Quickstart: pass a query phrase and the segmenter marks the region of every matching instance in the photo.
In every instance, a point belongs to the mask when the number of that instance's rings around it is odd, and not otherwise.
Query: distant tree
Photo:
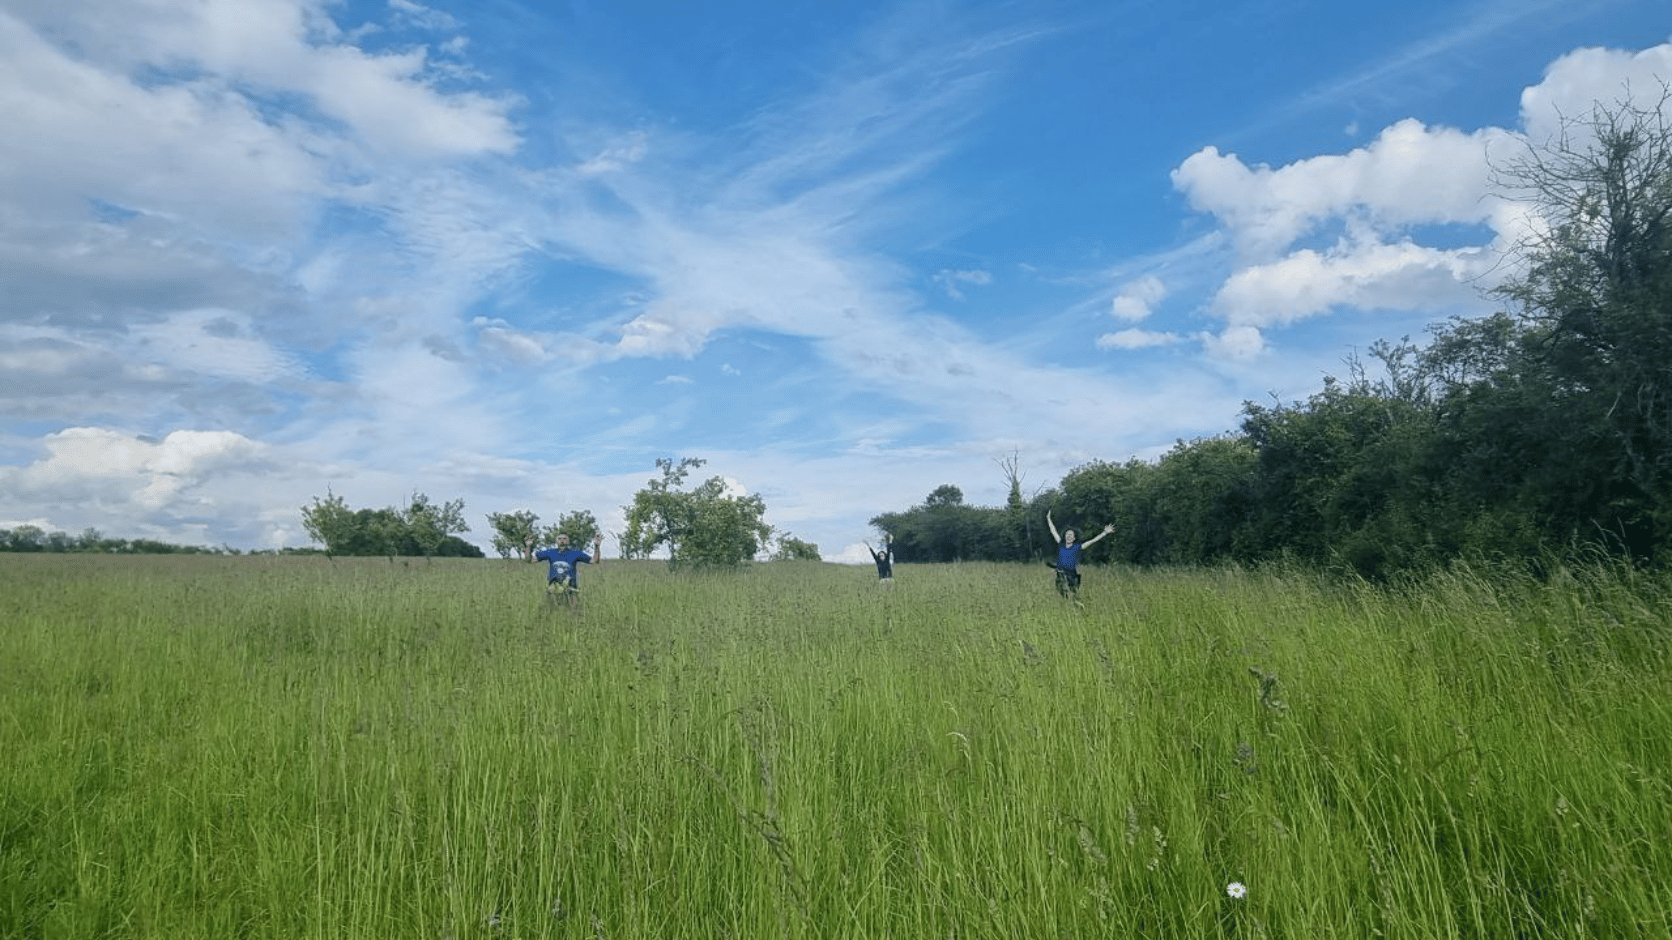
[[[1013,560],[1016,556],[1010,510],[965,505],[961,489],[952,484],[943,484],[931,492],[922,503],[903,512],[882,513],[870,519],[870,524],[892,536],[895,557],[903,562],[931,563],[964,560]]]
[[[508,559],[514,554],[521,556],[528,541],[536,538],[539,515],[529,510],[518,510],[510,513],[488,513],[487,518],[493,531],[492,546],[502,559]]]
[[[950,506],[962,506],[964,497],[960,488],[952,484],[943,484],[931,492],[924,502],[925,507],[931,509]]]
[[[4,533],[7,551],[18,552],[36,552],[43,551],[46,547],[46,533],[39,527],[32,525],[23,525]]]
[[[469,530],[463,519],[464,502],[456,500],[438,506],[422,493],[415,493],[407,509],[350,509],[343,498],[329,491],[324,499],[315,496],[311,504],[302,508],[303,526],[313,540],[324,544],[328,555],[363,556],[406,556],[483,557],[480,549],[451,533]]]
[[[1149,543],[1157,561],[1181,564],[1206,564],[1236,558],[1238,545],[1253,509],[1258,456],[1247,437],[1226,435],[1187,442],[1181,441],[1158,462],[1146,495],[1148,504],[1134,517],[1153,524],[1154,539]],[[1149,532],[1152,526],[1139,526]]]
[[[409,506],[400,513],[401,521],[406,527],[408,536],[418,547],[423,555],[432,556],[436,554],[443,541],[454,534],[469,531],[469,526],[464,520],[464,503],[462,499],[436,505],[424,493],[416,492],[412,496]]]
[[[579,547],[589,547],[601,533],[600,526],[591,511],[583,509],[568,512],[559,517],[558,522],[545,533],[543,541],[548,545],[554,542],[558,534],[567,535],[572,545]]]
[[[325,498],[313,497],[312,502],[301,509],[303,525],[311,540],[325,545],[327,554],[351,554],[346,550],[354,531],[353,511],[349,509],[344,498],[329,490]]]
[[[1659,100],[1646,105],[1627,101],[1595,106],[1589,115],[1569,120],[1556,140],[1531,142],[1524,154],[1497,168],[1502,189],[1531,203],[1543,222],[1518,248],[1519,269],[1495,292],[1518,312],[1524,331],[1516,350],[1520,374],[1547,405],[1539,429],[1551,432],[1547,445],[1572,474],[1567,485],[1580,487],[1564,505],[1554,479],[1528,480],[1548,509],[1563,508],[1552,521],[1572,528],[1572,537],[1613,539],[1637,555],[1672,550],[1672,359],[1672,107],[1672,96],[1663,84]],[[1513,396],[1515,405],[1540,402]]]
[[[1019,453],[1014,451],[1009,455],[996,461],[1002,470],[1007,486],[1007,496],[1005,508],[1005,533],[1008,543],[1006,547],[1013,557],[1019,559],[1027,555],[1029,548],[1029,530],[1031,521],[1028,516],[1026,503],[1023,497]]]
[[[784,533],[776,538],[777,549],[772,556],[773,560],[798,561],[822,561],[818,548],[815,544],[796,538],[788,533]]]
[[[677,464],[670,458],[656,460],[663,478],[649,481],[626,509],[627,529],[621,541],[623,554],[629,558],[644,557],[664,545],[669,552],[670,564],[677,566],[734,567],[754,557],[766,544],[771,528],[762,521],[766,508],[762,497],[731,495],[722,477],[715,476],[689,491],[679,490],[690,471],[705,464],[698,458],[682,458]]]

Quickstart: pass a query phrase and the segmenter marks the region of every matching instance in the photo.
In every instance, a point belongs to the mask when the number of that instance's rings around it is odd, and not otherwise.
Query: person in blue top
[[[1071,598],[1078,604],[1078,594],[1081,578],[1078,568],[1084,549],[1095,543],[1114,531],[1114,524],[1107,524],[1100,533],[1084,543],[1077,542],[1074,529],[1066,529],[1059,535],[1048,509],[1047,522],[1053,537],[1059,543],[1057,560],[1049,565],[1056,570],[1056,590],[1065,598]]]
[[[891,535],[884,534],[882,547],[880,551],[871,548],[868,542],[863,543],[872,556],[877,568],[879,582],[892,582],[892,539]]]
[[[530,560],[542,560],[548,562],[548,596],[555,605],[560,594],[564,596],[572,609],[576,606],[578,598],[578,577],[577,566],[582,563],[595,564],[601,563],[601,535],[595,538],[592,555],[570,547],[569,536],[560,533],[556,537],[554,546],[534,551],[532,536],[524,542],[531,553]]]

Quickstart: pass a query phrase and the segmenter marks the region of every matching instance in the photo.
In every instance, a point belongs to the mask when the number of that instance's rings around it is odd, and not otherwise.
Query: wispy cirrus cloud
[[[1373,59],[1360,68],[1313,87],[1285,102],[1264,120],[1270,126],[1317,110],[1363,97],[1394,104],[1413,85],[1430,85],[1437,77],[1455,74],[1447,64],[1470,55],[1472,48],[1482,43],[1506,41],[1520,24],[1535,23],[1542,26],[1574,19],[1583,13],[1594,15],[1597,7],[1629,3],[1633,0],[1598,0],[1588,11],[1564,0],[1470,0],[1447,7],[1433,31],[1380,57]],[[1253,130],[1245,127],[1239,135]]]

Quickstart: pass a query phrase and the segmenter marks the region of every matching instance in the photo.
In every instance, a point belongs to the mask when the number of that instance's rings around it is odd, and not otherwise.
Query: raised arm
[[[1047,513],[1047,523],[1054,541],[1060,545],[1062,541],[1061,536],[1055,526],[1051,516],[1051,512],[1048,508]]]
[[[1099,534],[1089,540],[1082,543],[1083,546],[1089,546],[1093,544],[1114,531],[1114,526],[1112,523],[1105,526]]]
[[[593,545],[594,549],[591,560],[591,564],[601,564],[602,558],[601,546],[602,542],[602,537],[599,533],[595,538]]]

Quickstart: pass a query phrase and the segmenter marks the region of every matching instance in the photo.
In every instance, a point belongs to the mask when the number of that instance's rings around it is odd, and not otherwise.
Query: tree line
[[[1024,501],[1011,464],[1011,497],[1005,507],[966,507],[956,486],[944,485],[912,509],[875,516],[871,523],[893,533],[901,561],[1038,557],[1051,549],[1038,524],[1049,507],[1059,523],[1118,526],[1097,554],[1135,564],[1244,563],[1289,558],[1377,577],[1426,570],[1469,555],[1533,559],[1597,550],[1652,565],[1672,563],[1672,145],[1665,96],[1655,108],[1599,107],[1560,137],[1496,168],[1502,189],[1527,201],[1539,223],[1511,256],[1511,273],[1490,293],[1504,308],[1488,318],[1451,320],[1433,327],[1428,345],[1382,341],[1369,348],[1376,375],[1357,357],[1303,402],[1245,403],[1237,432],[1178,444],[1157,461],[1095,462],[1073,469],[1054,487]]]
[[[619,542],[624,558],[643,558],[663,549],[674,567],[733,567],[767,552],[776,559],[819,560],[817,547],[764,523],[765,503],[761,496],[732,493],[720,475],[686,488],[687,476],[705,463],[700,458],[657,459],[660,479],[652,478],[625,509],[627,527]],[[456,533],[469,531],[462,499],[437,505],[425,493],[414,493],[407,508],[351,509],[343,498],[329,492],[302,509],[304,529],[332,555],[426,555],[483,557],[481,550],[457,537]],[[502,559],[531,557],[533,547],[551,545],[559,535],[566,535],[574,546],[589,546],[602,531],[591,510],[566,511],[554,524],[541,525],[538,513],[521,509],[487,514],[493,548]]]
[[[25,524],[12,529],[0,528],[0,552],[37,553],[173,554],[243,554],[240,550],[227,546],[214,547],[177,544],[151,539],[131,539],[108,537],[95,528],[84,529],[81,533],[72,535],[60,530],[47,531],[37,526]]]

